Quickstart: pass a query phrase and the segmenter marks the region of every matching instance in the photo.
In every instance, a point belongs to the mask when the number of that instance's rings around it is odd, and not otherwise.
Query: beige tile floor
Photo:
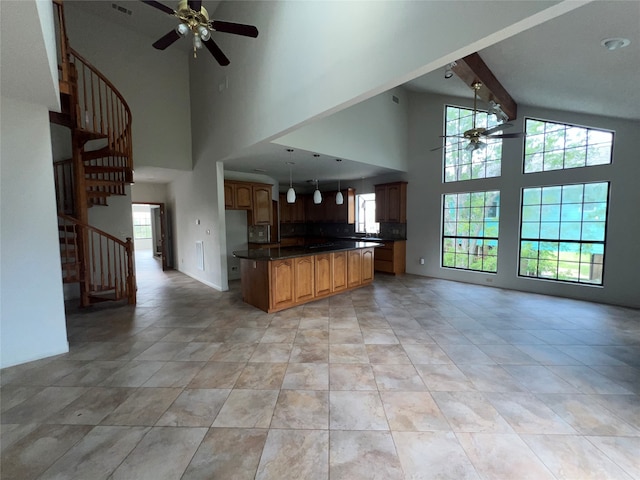
[[[1,479],[308,479],[576,479],[640,479],[640,311],[413,276],[394,277],[378,275],[372,286],[269,316],[241,302],[237,281],[227,293],[217,292],[177,272],[160,272],[154,259],[138,258],[139,304],[68,312],[69,353],[1,371]]]

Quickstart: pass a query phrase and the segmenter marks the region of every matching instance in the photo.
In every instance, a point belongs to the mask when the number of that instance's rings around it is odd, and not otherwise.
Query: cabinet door
[[[376,185],[375,188],[375,198],[376,212],[375,216],[376,218],[376,222],[384,222],[388,221],[387,216],[387,188],[383,185]]]
[[[254,185],[253,188],[253,225],[264,225],[272,223],[271,186],[267,185],[266,186]]]
[[[400,185],[389,185],[387,188],[386,201],[387,199],[387,221],[392,222],[401,222],[401,190]]]
[[[333,272],[332,258],[331,254],[323,254],[315,256],[315,295],[318,297],[330,294],[333,290],[333,280],[332,282]]]
[[[271,284],[270,299],[271,309],[279,309],[294,305],[294,264],[293,259],[286,259],[284,260],[271,261]]]
[[[373,281],[374,275],[374,249],[372,248],[362,250],[362,283],[369,283]]]
[[[280,223],[292,223],[292,204],[287,203],[285,194],[279,194]]]
[[[334,292],[345,290],[347,287],[347,252],[337,252],[330,254],[332,255],[333,283],[332,287]]]
[[[293,213],[292,214],[292,223],[305,223],[306,221],[305,208],[305,204],[307,200],[307,195],[298,195],[292,209]]]
[[[314,256],[306,256],[304,257],[299,257],[294,259],[295,270],[294,299],[295,302],[307,301],[313,299],[315,294],[314,287]]]
[[[233,184],[234,190],[234,208],[239,209],[252,209],[252,188],[251,184]]]
[[[224,184],[225,209],[233,209],[234,207],[234,194],[233,185],[225,181]]]
[[[361,250],[351,250],[347,251],[348,264],[347,269],[348,277],[348,281],[347,286],[350,288],[358,286],[362,283],[362,259]]]

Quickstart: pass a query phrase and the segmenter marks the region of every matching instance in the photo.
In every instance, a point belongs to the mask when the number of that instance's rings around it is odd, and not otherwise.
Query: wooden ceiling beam
[[[482,85],[478,92],[478,97],[485,102],[493,101],[498,104],[509,120],[514,120],[517,116],[517,105],[513,99],[497,79],[483,60],[478,53],[474,53],[456,61],[456,65],[451,67],[452,71],[472,89],[473,84],[478,82]]]

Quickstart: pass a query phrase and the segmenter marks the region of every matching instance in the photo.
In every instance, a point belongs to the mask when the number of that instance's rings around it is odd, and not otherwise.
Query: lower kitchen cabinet
[[[315,297],[314,280],[315,260],[316,256],[306,256],[304,257],[299,257],[294,259],[295,272],[294,277],[294,298],[296,303],[307,302]]]
[[[385,241],[384,245],[375,249],[374,264],[374,270],[397,275],[405,273],[406,269],[406,240],[400,241]]]
[[[348,284],[347,273],[348,269],[347,264],[347,252],[336,252],[332,254],[332,292],[338,292],[347,289],[347,282]]]

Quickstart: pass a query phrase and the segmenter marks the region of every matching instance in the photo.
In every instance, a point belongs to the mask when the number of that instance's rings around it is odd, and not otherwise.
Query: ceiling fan
[[[477,99],[478,91],[482,85],[479,81],[472,84],[474,92],[473,121],[473,127],[465,132],[461,135],[442,135],[441,138],[459,138],[468,140],[469,142],[465,148],[466,151],[472,152],[486,147],[486,143],[481,140],[484,138],[494,139],[519,138],[525,135],[523,132],[513,133],[496,133],[513,126],[511,123],[503,123],[490,128],[476,127],[477,108]],[[445,147],[444,145],[430,150],[434,151]]]
[[[160,50],[164,50],[180,38],[184,36],[190,31],[193,35],[194,58],[197,51],[204,45],[221,66],[225,66],[231,63],[211,37],[211,32],[215,31],[245,36],[255,38],[259,35],[256,26],[215,20],[210,20],[207,10],[203,7],[201,0],[180,0],[176,11],[158,1],[150,0],[141,0],[142,2],[177,18],[181,21],[177,27],[169,32],[154,43],[153,47]]]

